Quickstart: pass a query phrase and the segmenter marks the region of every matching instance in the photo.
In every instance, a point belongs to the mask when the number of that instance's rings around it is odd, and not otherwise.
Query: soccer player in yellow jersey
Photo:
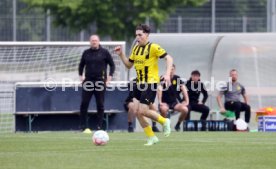
[[[157,44],[149,42],[149,36],[150,30],[149,25],[141,24],[136,27],[136,40],[137,44],[133,47],[132,52],[128,59],[122,51],[120,46],[115,47],[116,54],[118,54],[125,65],[129,69],[134,65],[137,75],[137,86],[134,90],[134,97],[140,102],[137,102],[138,106],[137,114],[137,118],[145,133],[148,139],[145,145],[150,146],[158,142],[159,140],[155,135],[145,117],[149,118],[160,123],[163,127],[165,137],[169,136],[171,132],[170,124],[170,120],[161,116],[155,111],[149,109],[149,105],[153,103],[156,96],[157,86],[160,81],[159,71],[158,66],[158,59],[163,57],[166,61],[166,72],[163,76],[166,83],[169,84],[170,82],[170,74],[172,67],[173,60],[171,56],[166,53],[166,51]]]

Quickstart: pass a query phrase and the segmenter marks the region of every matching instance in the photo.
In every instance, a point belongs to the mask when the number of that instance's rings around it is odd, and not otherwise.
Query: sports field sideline
[[[113,169],[125,169],[129,168],[134,169],[181,169],[241,169],[274,169],[276,166],[276,135],[273,133],[264,133],[226,132],[181,132],[179,133],[173,132],[170,137],[166,138],[160,133],[156,134],[159,136],[160,142],[154,146],[148,147],[144,147],[145,137],[143,133],[120,133],[122,132],[109,133],[110,141],[107,146],[96,146],[91,143],[91,134],[85,134],[77,132],[42,132],[40,133],[30,133],[0,134],[0,168],[4,169],[99,169],[111,168]]]

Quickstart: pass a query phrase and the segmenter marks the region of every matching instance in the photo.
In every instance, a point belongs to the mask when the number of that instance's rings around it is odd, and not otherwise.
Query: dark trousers
[[[188,106],[189,112],[186,118],[186,120],[190,120],[190,112],[193,111],[197,112],[202,113],[200,120],[206,120],[209,114],[210,108],[203,104],[194,103],[190,103]]]
[[[82,93],[82,99],[80,107],[80,128],[83,129],[87,128],[89,127],[88,122],[88,109],[90,101],[93,95],[95,95],[97,110],[97,127],[98,129],[102,129],[103,127],[104,109],[104,100],[105,90],[105,86],[103,85],[101,89],[97,88],[83,87],[85,86],[83,84]],[[84,84],[86,82],[82,83]],[[93,82],[95,82],[94,80]]]
[[[241,111],[245,111],[245,122],[249,123],[250,121],[251,113],[251,109],[249,105],[242,102],[235,102],[229,101],[231,102],[226,102],[225,105],[225,109],[228,110],[235,112],[236,119],[240,118],[240,113]]]

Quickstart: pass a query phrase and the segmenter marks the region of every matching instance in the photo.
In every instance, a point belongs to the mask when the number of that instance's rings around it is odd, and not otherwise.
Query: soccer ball
[[[92,139],[93,143],[98,146],[105,145],[107,144],[109,140],[109,136],[108,136],[107,132],[106,132],[102,130],[99,130],[97,131],[93,134]]]
[[[237,131],[246,131],[248,127],[247,123],[243,120],[239,118],[239,120],[238,118],[235,122]]]

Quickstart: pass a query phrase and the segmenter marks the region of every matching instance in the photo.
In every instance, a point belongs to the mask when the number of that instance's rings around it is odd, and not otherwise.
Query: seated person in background
[[[230,84],[228,81],[227,86],[223,87],[218,96],[217,97],[217,101],[220,108],[220,112],[223,113],[227,111],[225,110],[229,110],[235,112],[236,119],[239,119],[240,117],[240,113],[241,111],[245,111],[245,122],[248,124],[250,122],[251,110],[249,105],[248,104],[248,100],[244,86],[239,83],[238,80],[238,74],[237,70],[233,69],[230,72],[230,76],[232,80],[232,81]],[[224,106],[223,107],[222,101],[222,97],[224,94],[225,102]],[[244,100],[244,102],[241,102],[240,100],[240,96],[242,96]]]
[[[189,112],[187,116],[186,120],[189,120],[190,118],[190,112],[193,111],[202,113],[200,120],[205,121],[206,121],[207,118],[209,114],[210,109],[205,104],[207,100],[208,96],[208,94],[205,88],[205,86],[200,80],[200,72],[197,70],[195,70],[191,72],[191,78],[187,81],[186,85],[188,92],[189,99],[189,103],[188,108],[189,108]],[[203,98],[202,101],[199,101],[199,98],[201,93],[203,94]],[[202,130],[205,130],[206,128],[206,123],[203,123],[203,127]]]
[[[179,76],[175,74],[175,65],[172,66],[171,77],[171,83],[168,87],[162,82],[162,78],[161,80],[161,84],[158,88],[157,95],[159,103],[160,114],[164,117],[166,118],[168,113],[169,109],[171,109],[175,111],[180,112],[180,115],[177,123],[174,130],[178,131],[180,130],[180,126],[181,122],[185,119],[188,112],[188,108],[189,100],[186,88],[183,82],[181,81]],[[177,99],[178,93],[179,89],[183,95],[184,101],[180,103]]]
[[[135,101],[138,102],[136,101],[138,100],[134,99],[133,90],[136,86],[136,78],[128,83],[129,94],[125,101],[124,106],[125,109],[128,113],[128,132],[134,132],[133,124],[134,118],[135,120],[135,115],[138,108],[136,107],[135,106]],[[152,130],[155,132],[159,132],[159,131],[156,125],[156,122],[152,121]],[[150,109],[155,110],[153,111],[158,111],[157,106],[153,104],[149,105]]]

